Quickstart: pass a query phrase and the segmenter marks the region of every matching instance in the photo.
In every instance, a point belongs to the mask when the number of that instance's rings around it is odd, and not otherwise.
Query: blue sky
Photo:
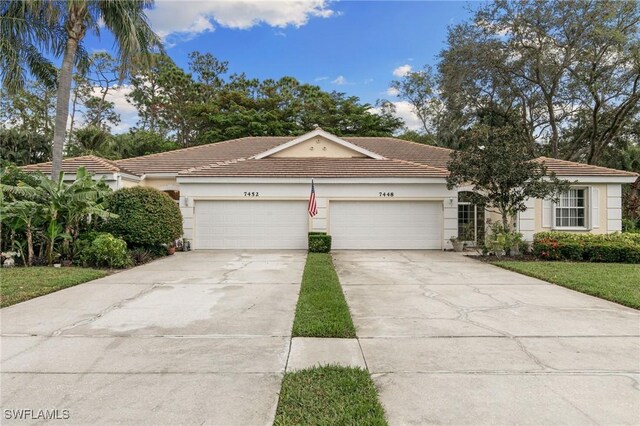
[[[214,2],[159,0],[148,14],[153,27],[165,39],[168,53],[178,65],[187,68],[187,54],[192,51],[210,52],[218,58],[229,62],[230,72],[245,72],[249,77],[276,78],[292,76],[303,82],[316,84],[327,90],[336,90],[360,97],[365,102],[373,103],[380,98],[398,101],[392,94],[386,93],[391,81],[407,70],[420,68],[425,64],[435,64],[440,50],[445,46],[448,26],[466,20],[473,3],[448,1],[437,2],[421,1],[342,1],[330,2],[325,0],[244,2],[227,0]],[[123,131],[136,121],[132,109],[121,99],[114,100],[123,117],[123,124],[115,131]],[[87,50],[111,50],[112,38],[105,32],[100,39],[90,36],[86,41]],[[410,125],[415,124],[408,105],[398,102],[398,113]]]

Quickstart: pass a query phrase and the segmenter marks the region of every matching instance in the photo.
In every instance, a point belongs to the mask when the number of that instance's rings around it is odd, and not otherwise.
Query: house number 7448
[[[246,190],[244,193],[245,198],[246,197],[257,197],[259,196],[259,192],[255,191],[247,192]]]
[[[379,196],[382,197],[392,197],[394,196],[394,192],[379,192]]]

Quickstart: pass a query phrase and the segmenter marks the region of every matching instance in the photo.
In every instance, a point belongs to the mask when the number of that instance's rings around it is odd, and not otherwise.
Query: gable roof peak
[[[330,141],[359,153],[367,157],[378,160],[385,159],[385,157],[339,137],[338,136],[323,130],[318,126],[316,129],[266,151],[260,153],[250,158],[259,159],[265,158],[306,141],[312,139],[313,137],[320,136]]]

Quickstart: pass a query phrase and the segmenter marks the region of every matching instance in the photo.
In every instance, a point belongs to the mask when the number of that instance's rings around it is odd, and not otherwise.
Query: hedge
[[[182,216],[179,208],[173,199],[166,194],[153,188],[143,187],[135,187],[121,189],[111,194],[108,198],[106,204],[109,211],[118,214],[118,218],[110,219],[104,224],[103,229],[123,239],[132,246],[155,247],[172,242],[181,236],[183,231]]]
[[[556,241],[585,243],[592,242],[628,242],[636,244],[640,244],[640,234],[635,233],[619,232],[608,234],[575,233],[555,231],[549,232],[542,232],[535,234],[534,239],[547,239]]]
[[[316,253],[329,253],[331,249],[331,243],[332,241],[331,236],[324,233],[310,232],[308,238],[308,242],[309,252]]]
[[[555,260],[626,263],[640,263],[640,238],[635,234],[618,233],[597,235],[593,234],[577,234],[562,232],[545,232],[534,235],[533,252],[536,257],[545,260]]]

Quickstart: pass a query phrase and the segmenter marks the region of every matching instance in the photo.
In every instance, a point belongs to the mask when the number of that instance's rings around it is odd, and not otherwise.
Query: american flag
[[[308,211],[310,216],[313,217],[318,213],[316,201],[315,190],[313,180],[312,180],[310,197],[309,200]]]

